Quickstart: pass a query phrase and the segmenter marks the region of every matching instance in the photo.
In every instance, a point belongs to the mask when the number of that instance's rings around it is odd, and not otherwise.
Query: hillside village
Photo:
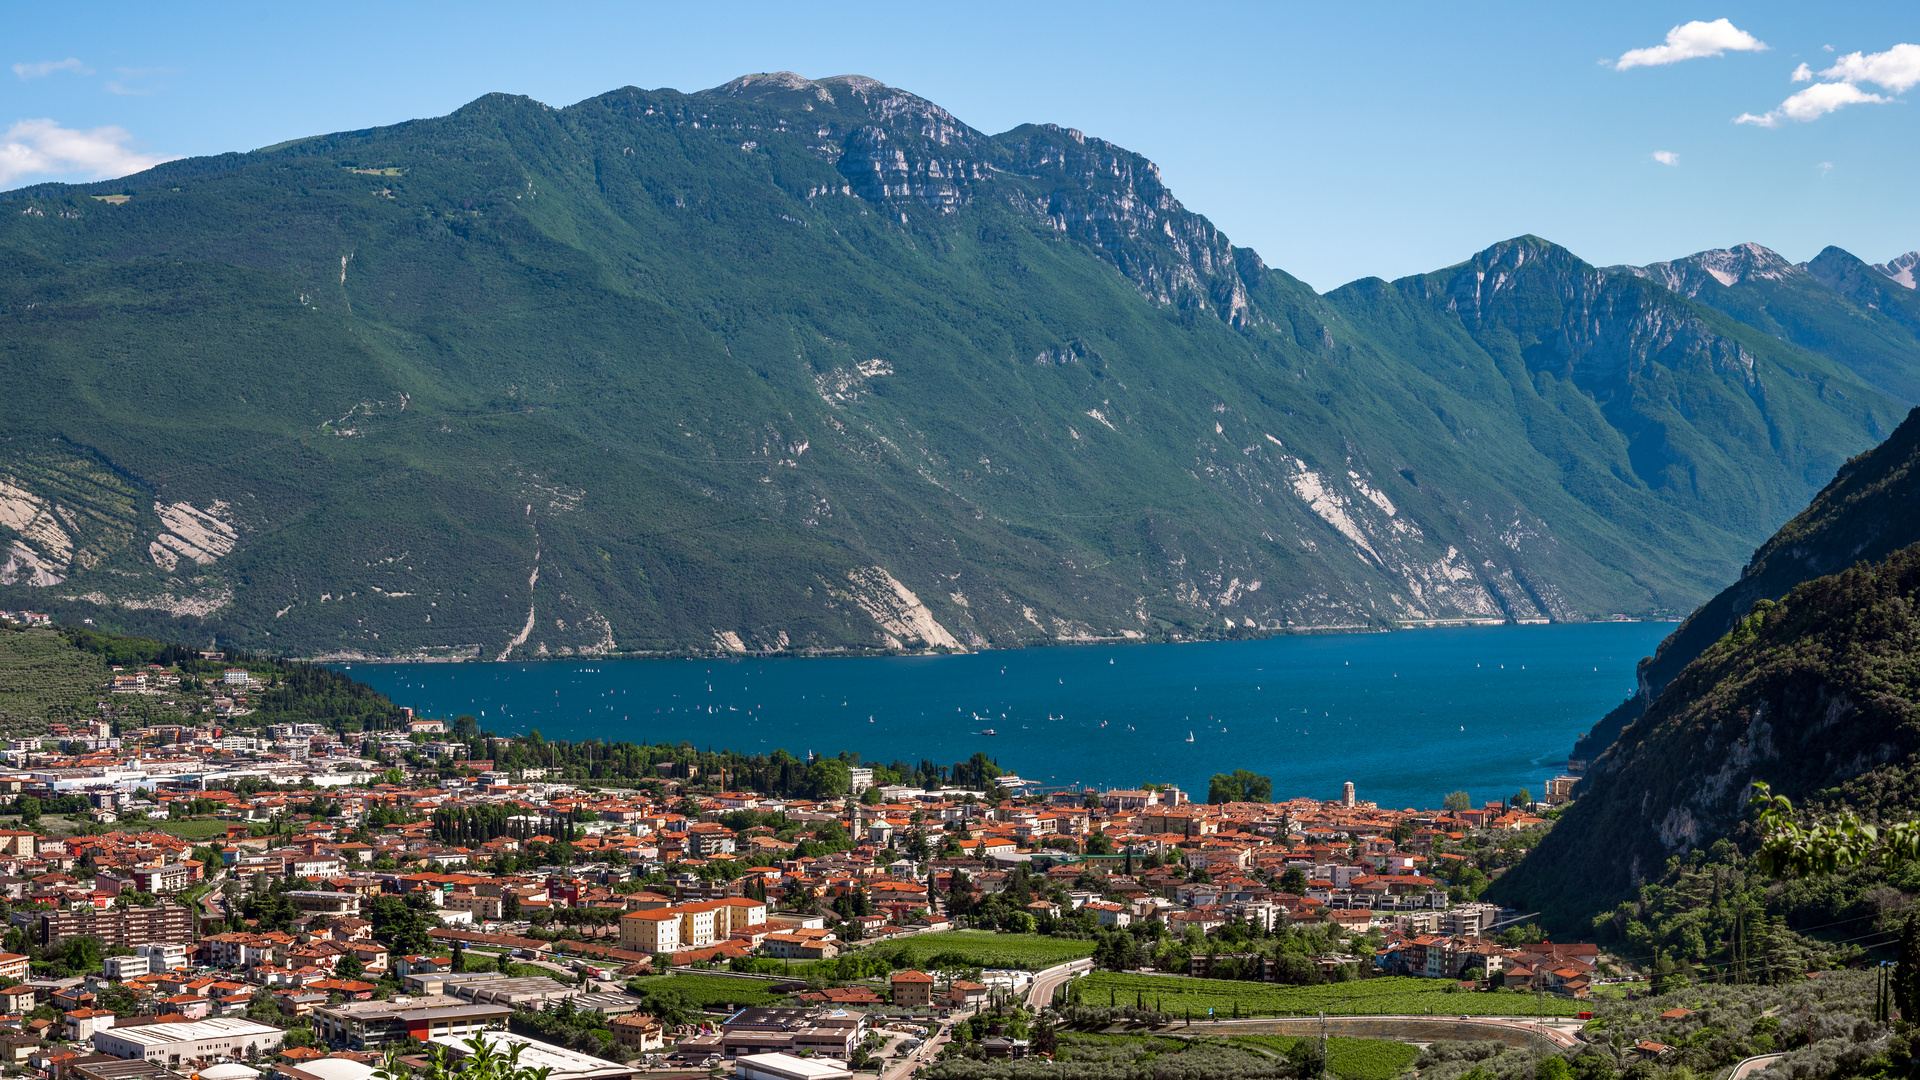
[[[0,1039],[19,1065],[51,1075],[127,1080],[111,1063],[135,1059],[178,1072],[270,1066],[292,1080],[365,1080],[341,1071],[387,1050],[483,1035],[536,1042],[562,1075],[596,1076],[780,1054],[868,1069],[933,1051],[1023,1055],[1031,1041],[970,1025],[990,1012],[1081,1006],[1090,968],[1284,987],[1385,978],[1583,1000],[1607,968],[1595,946],[1526,941],[1528,928],[1473,898],[1549,826],[1546,806],[1384,810],[1345,790],[1340,799],[1196,804],[1177,788],[1048,791],[977,762],[984,784],[936,789],[891,782],[889,769],[829,758],[792,765],[836,789],[805,797],[756,793],[666,747],[644,777],[582,778],[552,743],[539,766],[522,742],[479,734],[471,718],[279,722],[292,672],[201,653],[170,664],[112,664],[95,702],[98,718],[7,742],[0,794],[17,827],[0,829],[0,891],[12,919],[0,961]]]

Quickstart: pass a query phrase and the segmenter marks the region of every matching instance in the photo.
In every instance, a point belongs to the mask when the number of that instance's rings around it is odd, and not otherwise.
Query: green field
[[[709,1009],[725,1006],[747,1007],[776,1005],[787,1003],[787,995],[771,991],[773,984],[758,980],[691,974],[676,974],[631,980],[627,986],[640,990],[643,994],[667,990],[677,992],[696,1008]]]
[[[1407,1070],[1420,1053],[1417,1047],[1406,1043],[1389,1040],[1329,1037],[1327,1071],[1344,1080],[1391,1080]],[[1234,1036],[1227,1041],[1233,1044],[1266,1049],[1284,1056],[1298,1040],[1293,1036],[1270,1035]]]
[[[153,830],[198,843],[217,838],[224,838],[228,822],[220,820],[197,819],[167,820],[147,823]]]
[[[1329,1015],[1468,1015],[1571,1016],[1580,1010],[1580,1003],[1566,999],[1520,994],[1448,992],[1450,981],[1412,978],[1387,978],[1303,987],[1239,981],[1097,972],[1078,982],[1081,1003],[1094,1006],[1143,1004],[1179,1018],[1205,1016],[1211,1008],[1216,1018],[1234,1016],[1236,1005],[1241,1016],[1312,1015],[1323,1011]]]
[[[920,968],[950,966],[1038,970],[1092,955],[1093,941],[1033,935],[957,930],[916,936],[899,942],[874,945],[876,953],[894,957],[896,966]]]

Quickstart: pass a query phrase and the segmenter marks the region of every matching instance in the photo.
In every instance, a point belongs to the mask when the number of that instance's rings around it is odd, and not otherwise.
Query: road
[[[1765,1069],[1786,1055],[1780,1053],[1749,1057],[1736,1064],[1726,1080],[1743,1080],[1755,1073]]]
[[[922,1065],[934,1061],[949,1040],[949,1026],[942,1024],[935,1036],[926,1040],[920,1048],[881,1072],[877,1080],[904,1080]]]
[[[1026,1000],[1030,1006],[1044,1007],[1050,1003],[1057,988],[1076,976],[1092,970],[1094,965],[1091,958],[1073,961],[1037,972],[1028,989]]]

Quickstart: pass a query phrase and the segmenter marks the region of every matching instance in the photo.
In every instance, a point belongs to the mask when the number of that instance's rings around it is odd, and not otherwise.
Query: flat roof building
[[[279,1027],[236,1017],[226,1017],[184,1022],[157,1023],[115,1027],[93,1033],[93,1043],[98,1052],[121,1058],[139,1058],[174,1069],[183,1064],[216,1056],[235,1057],[271,1054],[280,1049],[286,1033]]]
[[[785,1053],[775,1052],[737,1057],[734,1076],[743,1080],[851,1080],[852,1072],[838,1063],[817,1058],[808,1058]]]
[[[476,1004],[441,995],[425,997],[343,1003],[315,1008],[312,1015],[317,1033],[331,1046],[355,1049],[378,1049],[413,1038],[424,1042],[436,1037],[462,1038],[502,1026],[512,1014],[511,1006],[496,1004]]]

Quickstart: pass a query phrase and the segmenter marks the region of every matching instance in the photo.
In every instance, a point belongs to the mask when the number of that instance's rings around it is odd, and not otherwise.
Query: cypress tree
[[[1899,957],[1892,976],[1892,1002],[1899,1010],[1902,1018],[1911,1022],[1920,1018],[1920,918],[1910,912],[1903,925],[1899,941]]]

